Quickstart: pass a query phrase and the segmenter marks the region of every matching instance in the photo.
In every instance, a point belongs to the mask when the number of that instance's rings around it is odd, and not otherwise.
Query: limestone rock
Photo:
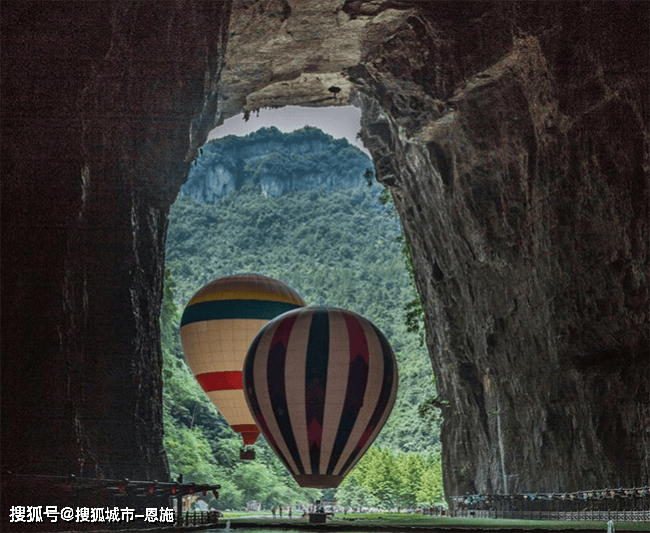
[[[220,80],[221,94],[218,112],[218,123],[243,111],[253,111],[266,107],[278,107],[286,105],[318,106],[347,105],[353,100],[352,89],[346,69],[353,67],[363,60],[362,53],[369,43],[380,42],[393,27],[397,27],[409,14],[404,10],[380,11],[385,2],[371,2],[362,6],[355,6],[341,0],[316,0],[308,2],[297,0],[278,0],[263,3],[246,0],[235,0],[224,70]],[[338,88],[341,92],[331,92],[329,88]]]
[[[429,346],[442,400],[447,400],[442,431],[446,493],[574,490],[582,487],[642,485],[649,479],[648,448],[648,168],[647,93],[648,47],[637,47],[628,32],[647,36],[648,9],[628,3],[615,12],[602,5],[576,3],[538,23],[533,5],[510,18],[505,3],[485,11],[485,4],[461,7],[458,13],[420,12],[421,27],[427,27],[433,68],[414,85],[415,71],[400,65],[388,51],[356,71],[351,81],[365,88],[364,125],[380,180],[390,187],[413,252],[419,290],[426,308]],[[489,19],[506,17],[488,39],[483,33]],[[518,25],[523,37],[509,40],[499,33]],[[462,45],[452,33],[466,16]],[[618,42],[616,52],[604,44]]]
[[[164,243],[168,210],[188,172],[193,150],[204,141],[216,111],[216,82],[222,62],[229,11],[228,2],[161,3],[139,2],[2,2],[2,33],[2,150],[2,478],[12,491],[2,494],[2,521],[9,519],[8,505],[57,505],[73,492],[39,484],[43,478],[4,476],[7,469],[18,476],[48,475],[167,480],[169,473],[162,438],[162,387],[159,318],[164,272]]]

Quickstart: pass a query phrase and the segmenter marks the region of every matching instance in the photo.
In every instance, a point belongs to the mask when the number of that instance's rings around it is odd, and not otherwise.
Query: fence
[[[650,510],[635,511],[631,510],[615,511],[595,511],[591,510],[573,511],[553,511],[549,510],[527,511],[503,511],[495,509],[483,510],[456,509],[451,516],[458,517],[495,518],[542,520],[573,521],[607,521],[612,520],[616,522],[650,522]]]
[[[188,511],[176,515],[177,517],[176,526],[181,527],[201,526],[208,525],[215,525],[222,516],[222,514],[218,511]]]
[[[458,517],[496,518],[507,518],[541,520],[580,521],[597,521],[650,522],[650,488],[646,486],[641,488],[625,488],[567,492],[510,494],[476,494],[451,497],[450,515]]]

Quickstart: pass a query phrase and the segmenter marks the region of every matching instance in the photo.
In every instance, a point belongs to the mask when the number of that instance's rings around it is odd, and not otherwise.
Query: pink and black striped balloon
[[[291,472],[301,487],[336,488],[377,436],[391,412],[397,392],[398,376],[396,361],[392,350],[384,335],[368,320],[357,314],[340,308],[311,306],[286,312],[272,320],[259,332],[252,342],[244,362],[243,383],[246,400],[256,423],[276,453]]]

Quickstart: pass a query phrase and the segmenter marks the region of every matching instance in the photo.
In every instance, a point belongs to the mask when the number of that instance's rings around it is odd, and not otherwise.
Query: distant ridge
[[[189,196],[202,203],[211,203],[248,183],[258,184],[263,194],[273,196],[300,190],[323,190],[327,192],[341,188],[355,188],[366,183],[364,175],[367,169],[373,169],[373,163],[367,155],[344,139],[336,139],[314,127],[307,126],[290,133],[282,133],[276,127],[263,128],[243,137],[229,136],[211,141],[202,147],[196,160],[192,166],[187,180],[181,189],[181,194]]]

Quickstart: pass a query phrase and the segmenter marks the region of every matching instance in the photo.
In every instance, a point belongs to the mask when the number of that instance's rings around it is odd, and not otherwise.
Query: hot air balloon
[[[189,365],[199,383],[234,431],[241,433],[245,445],[253,445],[260,433],[246,404],[242,388],[242,364],[249,346],[256,333],[271,319],[287,311],[304,306],[304,302],[297,293],[282,281],[261,275],[241,274],[216,279],[204,286],[191,298],[182,315],[180,333],[182,347]],[[242,451],[242,458],[255,457],[249,452]]]
[[[337,487],[371,444],[388,418],[396,397],[398,378],[395,356],[384,335],[369,321],[356,313],[335,307],[310,306],[287,312],[270,321],[255,337],[244,360],[243,381],[245,396],[256,423],[278,456],[302,487],[326,488]]]

